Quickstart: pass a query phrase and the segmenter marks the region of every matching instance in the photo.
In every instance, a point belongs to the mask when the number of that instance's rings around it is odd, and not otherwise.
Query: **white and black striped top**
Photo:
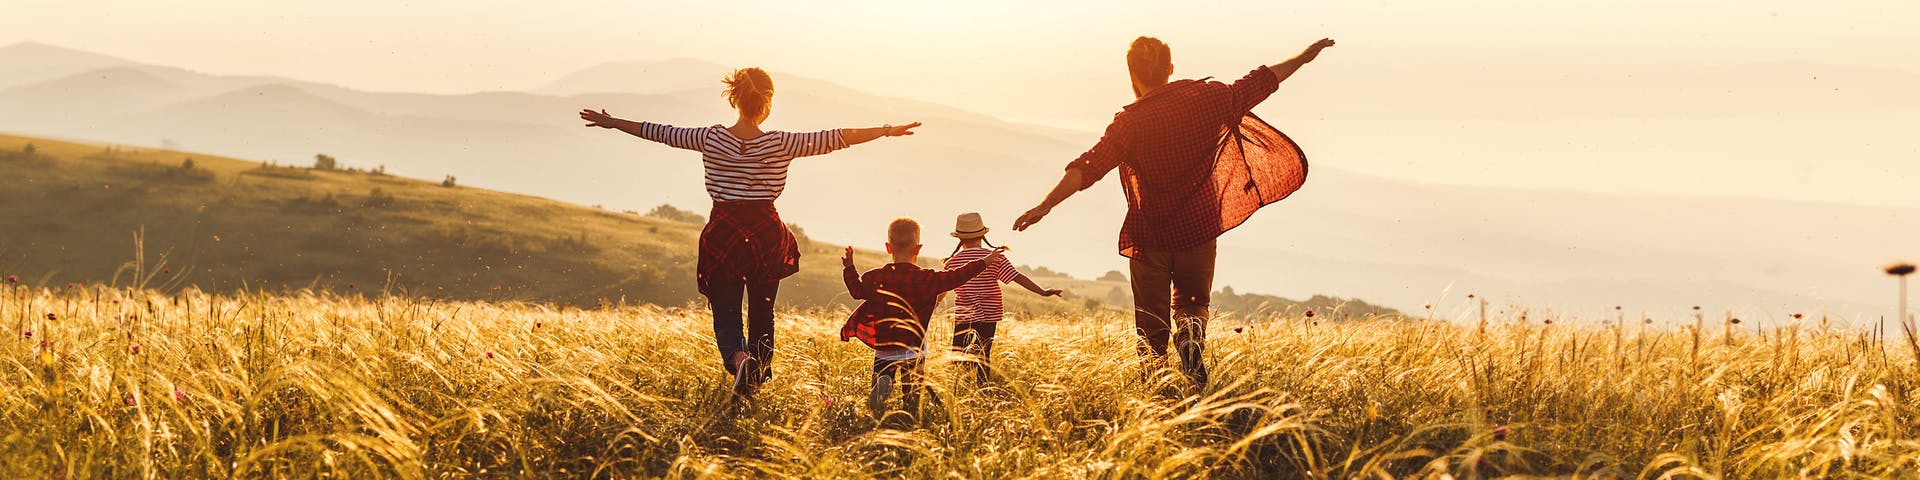
[[[739,139],[728,129],[719,125],[689,128],[642,122],[640,137],[678,148],[698,151],[703,154],[706,189],[715,202],[774,200],[783,192],[790,163],[794,158],[823,154],[847,147],[843,132],[838,129],[801,133],[770,131],[751,139]]]

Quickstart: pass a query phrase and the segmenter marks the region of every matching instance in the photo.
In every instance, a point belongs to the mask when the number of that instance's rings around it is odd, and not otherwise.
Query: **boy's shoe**
[[[876,377],[870,394],[867,403],[870,410],[876,418],[882,417],[886,412],[886,401],[891,394],[893,380],[892,376],[883,374]]]
[[[731,389],[737,397],[747,398],[751,397],[757,385],[753,378],[758,369],[758,361],[752,357],[748,357],[740,363],[735,372],[735,378]]]
[[[1205,388],[1209,382],[1208,373],[1202,355],[1202,346],[1197,342],[1184,342],[1177,347],[1182,366],[1182,372],[1200,388]]]

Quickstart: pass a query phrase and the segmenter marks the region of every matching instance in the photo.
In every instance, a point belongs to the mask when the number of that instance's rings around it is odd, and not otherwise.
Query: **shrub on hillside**
[[[329,155],[323,154],[316,154],[314,163],[312,168],[316,170],[323,170],[327,171],[336,170],[338,167],[337,159]]]
[[[373,187],[362,206],[369,208],[384,208],[393,206],[395,202],[395,198],[390,194],[386,193],[379,187]]]
[[[457,186],[457,180],[455,176],[451,175],[447,175],[440,184],[444,187],[452,188]]]
[[[706,223],[706,218],[700,214],[680,209],[668,204],[662,204],[649,211],[646,215],[652,217],[671,221],[696,224],[702,224]]]

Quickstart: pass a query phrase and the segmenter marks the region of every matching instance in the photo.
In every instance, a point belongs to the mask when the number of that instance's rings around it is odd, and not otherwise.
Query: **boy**
[[[998,251],[956,269],[937,271],[923,269],[914,263],[921,251],[919,223],[905,217],[894,220],[888,227],[887,250],[894,262],[860,275],[855,274],[852,246],[847,248],[843,261],[845,282],[851,297],[863,301],[842,327],[841,339],[858,338],[875,350],[873,389],[868,400],[868,406],[877,418],[885,413],[885,403],[896,383],[900,385],[904,405],[911,410],[918,402],[918,391],[924,348],[924,334],[940,295],[958,287],[982,272],[1001,256]]]
[[[1003,297],[1000,284],[1013,282],[1040,296],[1059,296],[1063,291],[1056,289],[1045,289],[1021,273],[1004,256],[979,275],[974,277],[957,290],[955,301],[955,320],[952,344],[955,350],[968,355],[967,361],[974,371],[978,383],[985,385],[991,378],[990,357],[998,323],[1004,316]],[[955,268],[998,251],[986,237],[989,230],[979,213],[969,212],[957,216],[955,229],[950,235],[959,240],[954,252],[946,261],[945,268]]]

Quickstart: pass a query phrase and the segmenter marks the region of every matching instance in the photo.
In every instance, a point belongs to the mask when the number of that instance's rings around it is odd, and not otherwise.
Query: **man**
[[[1129,258],[1141,354],[1155,360],[1164,358],[1171,336],[1181,360],[1183,372],[1202,389],[1209,379],[1202,358],[1218,236],[1243,222],[1256,209],[1284,198],[1305,182],[1305,158],[1291,141],[1249,112],[1278,88],[1278,84],[1335,42],[1322,38],[1291,60],[1258,68],[1229,85],[1204,79],[1168,83],[1172,70],[1169,47],[1158,39],[1142,36],[1133,42],[1126,56],[1137,101],[1122,110],[1096,145],[1066,167],[1064,176],[1041,203],[1017,219],[1013,229],[1022,231],[1044,218],[1058,204],[1119,168],[1129,207],[1119,238],[1120,254]],[[1173,332],[1169,312],[1180,328]]]

